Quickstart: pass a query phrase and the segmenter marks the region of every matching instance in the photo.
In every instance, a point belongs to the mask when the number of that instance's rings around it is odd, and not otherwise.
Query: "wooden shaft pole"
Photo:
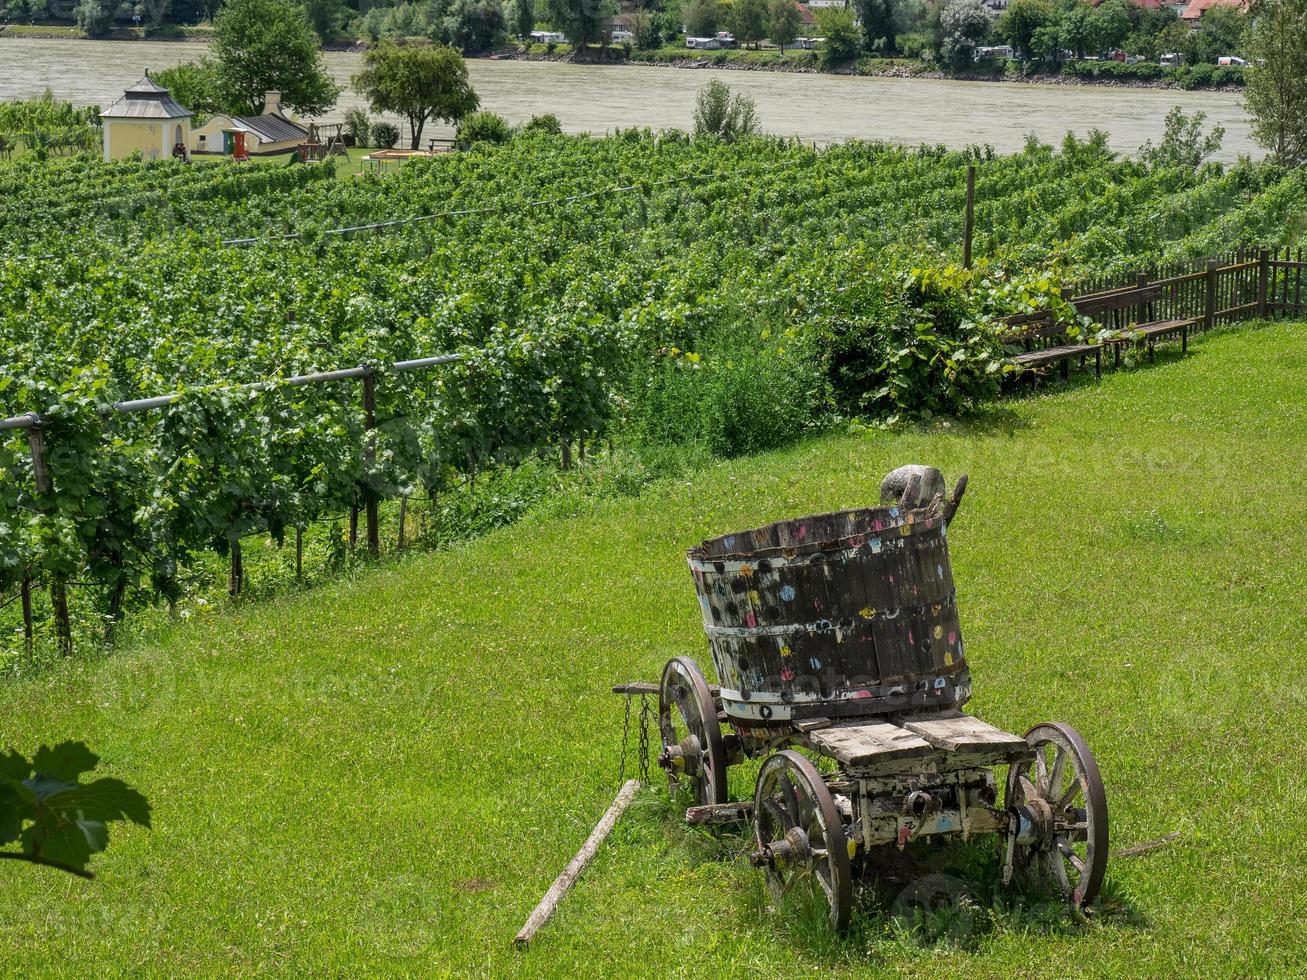
[[[976,171],[975,164],[968,165],[966,179],[966,196],[963,251],[963,260],[964,268],[970,269],[972,265],[972,254],[974,222],[975,183]]]
[[[633,779],[624,784],[613,803],[573,859],[558,877],[532,912],[513,941],[520,947],[526,946],[539,928],[546,923],[567,891],[592,859],[622,813],[634,798],[640,786],[640,781]]]
[[[295,544],[296,548],[295,561],[295,572],[297,580],[302,580],[303,574],[302,568],[303,554],[303,528],[298,526],[295,530]]]
[[[1205,285],[1206,287],[1204,313],[1204,329],[1209,330],[1214,328],[1217,303],[1217,293],[1219,260],[1213,258],[1207,260]]]
[[[34,625],[32,603],[32,585],[30,576],[25,575],[21,584],[21,600],[24,628],[25,649],[30,653],[34,642]]]

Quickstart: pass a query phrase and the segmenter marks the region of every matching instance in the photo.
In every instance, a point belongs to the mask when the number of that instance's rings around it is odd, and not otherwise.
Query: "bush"
[[[374,147],[380,149],[391,149],[399,139],[400,133],[399,129],[396,125],[386,122],[378,122],[371,125],[369,133]]]
[[[554,135],[562,134],[561,124],[557,116],[553,114],[534,115],[523,128],[523,132],[543,132]]]
[[[694,131],[696,136],[712,135],[729,141],[758,132],[758,122],[753,100],[743,95],[731,96],[729,86],[718,80],[713,80],[701,90],[698,96],[694,116]]]
[[[633,434],[641,445],[699,447],[717,456],[732,457],[774,448],[793,441],[817,423],[824,387],[817,360],[793,346],[785,349],[754,337],[729,338],[701,354],[670,348],[660,352],[656,362],[645,369],[635,385]]]
[[[496,144],[509,142],[512,135],[510,127],[504,118],[492,112],[480,111],[467,115],[458,126],[457,139],[460,144],[469,145],[479,142]]]
[[[371,122],[365,110],[357,107],[347,110],[344,114],[344,120],[354,138],[355,145],[359,147],[368,147],[371,136]],[[398,135],[396,131],[396,139]]]

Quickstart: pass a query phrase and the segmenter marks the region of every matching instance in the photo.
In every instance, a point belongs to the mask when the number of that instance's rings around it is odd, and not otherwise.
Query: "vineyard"
[[[245,535],[265,532],[277,539],[316,520],[403,497],[435,497],[487,471],[607,438],[703,441],[720,456],[769,447],[838,415],[883,417],[958,412],[994,396],[1005,371],[996,318],[1060,305],[1061,284],[1198,258],[1231,247],[1293,245],[1307,224],[1307,176],[1263,164],[1154,169],[1112,155],[1098,137],[1006,156],[857,142],[820,150],[777,139],[711,144],[677,135],[627,132],[603,139],[523,135],[506,145],[413,162],[396,174],[333,180],[330,167],[246,168],[168,163],[103,165],[80,158],[0,167],[0,417],[39,412],[49,485],[34,482],[27,432],[0,431],[0,604],[25,580],[99,582],[95,600],[117,616],[127,592],[177,597],[180,570],[200,552],[229,553]],[[960,269],[966,167],[977,165],[975,270]],[[243,385],[364,364],[367,384]],[[167,410],[127,414],[108,410],[114,402],[180,392]],[[447,353],[462,359],[425,371],[394,372],[389,364]]]

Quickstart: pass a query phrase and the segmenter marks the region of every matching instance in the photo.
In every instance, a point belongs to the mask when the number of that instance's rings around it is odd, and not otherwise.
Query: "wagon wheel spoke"
[[[1055,812],[1063,812],[1080,793],[1082,789],[1080,780],[1076,777],[1066,789],[1060,797],[1053,801],[1052,805]]]
[[[1062,781],[1063,771],[1066,759],[1066,750],[1057,745],[1053,763],[1044,786],[1043,798],[1051,800],[1059,793]],[[1054,809],[1062,809],[1059,805]]]
[[[1072,864],[1080,874],[1084,874],[1086,866],[1084,860],[1075,852],[1070,843],[1065,839],[1060,836],[1057,840],[1057,847],[1066,860]]]
[[[788,774],[783,774],[780,779],[780,785],[784,799],[786,811],[789,822],[788,826],[795,827],[804,827],[801,819],[798,798],[792,782]]]
[[[1020,786],[1025,800],[1038,799],[1040,795],[1027,776],[1023,774],[1018,777]]]

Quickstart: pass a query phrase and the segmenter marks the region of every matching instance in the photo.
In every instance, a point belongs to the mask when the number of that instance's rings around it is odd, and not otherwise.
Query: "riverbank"
[[[1017,61],[982,62],[971,72],[949,72],[918,60],[865,57],[843,65],[824,67],[816,50],[722,50],[693,55],[681,47],[636,51],[623,47],[589,48],[582,58],[566,44],[537,44],[467,56],[469,61],[502,60],[561,63],[585,66],[637,66],[861,77],[1008,83],[1061,86],[1089,86],[1113,88],[1242,92],[1243,70],[1226,66],[1204,65],[1168,69],[1149,63],[1126,65],[1115,62],[1069,62],[1058,72],[1026,72]],[[210,27],[175,27],[148,35],[140,29],[123,28],[98,41],[156,41],[206,43],[212,38]],[[0,39],[92,40],[76,27],[12,25],[0,29]],[[325,51],[360,52],[370,46],[366,39],[341,39],[324,45]]]

